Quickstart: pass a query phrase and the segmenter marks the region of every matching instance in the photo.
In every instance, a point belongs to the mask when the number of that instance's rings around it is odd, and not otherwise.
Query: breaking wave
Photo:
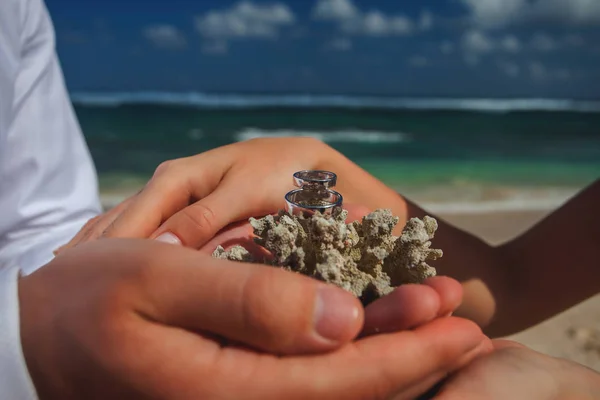
[[[407,98],[323,95],[250,95],[189,93],[149,92],[119,92],[115,93],[73,93],[71,97],[74,104],[101,107],[114,107],[131,104],[166,105],[206,108],[259,108],[263,107],[290,108],[319,108],[328,107],[358,109],[438,110],[450,110],[503,113],[518,111],[557,111],[580,112],[600,112],[600,101],[584,101],[564,99],[497,99],[475,98],[470,99],[448,98]]]
[[[259,138],[290,137],[311,137],[327,143],[339,143],[343,142],[354,143],[377,144],[388,143],[398,143],[407,142],[411,139],[409,135],[401,132],[387,132],[356,130],[340,130],[327,132],[289,130],[266,130],[255,128],[247,128],[235,134],[235,141],[242,141]]]

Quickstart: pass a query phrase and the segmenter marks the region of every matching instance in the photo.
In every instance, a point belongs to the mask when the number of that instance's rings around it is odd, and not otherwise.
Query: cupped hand
[[[449,316],[460,306],[462,299],[462,285],[457,281],[448,277],[439,276],[426,280],[423,285],[409,284],[400,286],[390,294],[368,305],[365,311],[365,321],[361,336],[381,333],[395,332],[416,327],[440,317]],[[199,250],[210,256],[219,245],[227,250],[236,245],[243,245],[256,259],[269,258],[268,252],[254,242],[253,227],[247,222],[241,222],[229,226],[222,230]],[[366,207],[354,205],[346,205],[345,208],[348,212],[347,222],[358,220],[370,212]]]
[[[338,174],[338,189],[344,196],[347,203],[361,204],[372,209],[383,207],[394,209],[394,213],[402,218],[401,227],[406,213],[404,204],[396,193],[333,149],[321,142],[310,138],[272,138],[268,139],[257,139],[225,146],[191,157],[165,162],[156,171],[153,177],[142,191],[101,216],[90,221],[62,250],[100,237],[109,238],[159,238],[166,241],[181,243],[188,247],[199,248],[212,238],[216,233],[231,223],[276,212],[286,206],[283,199],[286,192],[292,188],[292,174],[300,170],[311,169],[328,169]]]
[[[435,382],[488,350],[489,341],[475,324],[458,318],[441,318],[414,330],[353,340],[362,328],[363,312],[359,302],[343,290],[300,275],[270,267],[217,260],[193,250],[152,241],[119,239],[96,241],[66,252],[35,273],[20,280],[19,289],[23,351],[40,399],[111,398],[144,399],[282,399],[357,399],[412,398],[424,391]]]
[[[568,399],[588,400],[600,398],[600,373],[566,360],[552,357],[536,352],[515,342],[501,340],[493,341],[494,351],[477,359],[453,375],[444,385],[435,398],[437,400],[473,400],[477,399],[502,400],[508,399],[515,400],[557,400]]]

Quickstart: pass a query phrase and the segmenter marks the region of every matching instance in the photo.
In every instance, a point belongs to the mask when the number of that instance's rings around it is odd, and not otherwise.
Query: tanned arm
[[[400,224],[400,230],[408,218],[430,215],[438,219],[439,227],[435,239],[435,247],[443,249],[444,257],[434,263],[440,274],[453,277],[463,283],[464,300],[456,315],[471,319],[486,329],[486,333],[493,337],[503,336],[520,331],[543,321],[587,299],[600,291],[600,188],[600,179],[521,236],[503,245],[495,247],[472,235],[455,227],[398,195],[341,155],[330,159],[324,166],[340,173],[340,191],[345,194],[349,203],[365,205],[371,209],[390,208],[397,215],[406,217]]]
[[[491,246],[478,238],[442,221],[436,237],[436,247],[444,249],[444,257],[435,265],[441,274],[454,277],[464,283],[464,302],[456,314],[476,321],[485,328],[490,336],[503,336],[520,331],[543,321],[587,299],[600,291],[600,258],[598,254],[600,247],[600,179],[518,238],[498,247]],[[408,217],[422,217],[427,212],[408,202]]]

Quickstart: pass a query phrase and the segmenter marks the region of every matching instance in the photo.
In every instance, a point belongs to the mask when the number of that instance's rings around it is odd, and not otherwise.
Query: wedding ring
[[[323,214],[331,214],[335,208],[343,206],[343,195],[329,188],[336,186],[337,180],[337,175],[331,172],[318,170],[314,171],[306,170],[297,172],[293,175],[294,183],[300,189],[292,190],[285,195],[285,199],[287,206],[287,211],[291,214],[300,214],[309,215],[317,211]]]
[[[326,189],[335,187],[337,181],[337,175],[333,172],[318,170],[305,170],[294,173],[294,185],[300,188],[307,187],[314,187],[312,186],[321,187]]]

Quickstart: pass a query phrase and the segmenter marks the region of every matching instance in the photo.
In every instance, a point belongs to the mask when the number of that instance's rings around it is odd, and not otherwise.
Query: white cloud
[[[359,16],[360,12],[351,0],[318,0],[312,12],[313,18],[319,20],[347,20]]]
[[[451,54],[453,53],[455,49],[455,45],[452,42],[448,41],[443,41],[440,45],[440,51],[444,54]]]
[[[318,20],[327,20],[336,22],[339,28],[343,33],[351,35],[378,36],[399,36],[410,35],[418,28],[423,30],[430,29],[433,23],[433,17],[427,12],[423,13],[418,25],[409,18],[403,15],[388,15],[380,11],[375,9],[365,12],[358,9],[351,0],[318,0],[312,12],[313,19]]]
[[[511,53],[518,53],[521,49],[521,43],[517,37],[513,35],[506,35],[500,42],[500,47],[505,51]]]
[[[535,19],[573,25],[593,25],[600,24],[600,2],[597,0],[538,0],[530,6],[528,13]]]
[[[395,16],[389,17],[379,11],[371,11],[358,18],[350,19],[342,23],[341,30],[348,34],[372,36],[377,36],[410,35],[414,29],[414,25],[412,21],[406,17],[402,16]]]
[[[527,0],[460,0],[470,11],[473,22],[483,28],[495,28],[503,26],[509,21],[516,19],[520,14],[524,6],[527,2]]]
[[[500,62],[499,61],[498,66],[502,71],[504,73],[508,76],[511,77],[517,77],[520,75],[521,69],[516,63],[512,62]]]
[[[408,62],[411,66],[416,67],[425,67],[430,65],[430,64],[429,60],[425,57],[421,56],[414,56],[410,58],[409,58]]]
[[[460,0],[469,10],[472,22],[484,29],[491,29],[503,27],[507,25],[523,23],[530,21],[547,22],[565,25],[593,25],[600,24],[600,1],[594,0]]]
[[[175,27],[171,25],[156,25],[145,28],[143,32],[144,37],[151,42],[157,47],[167,49],[179,49],[186,46],[186,40],[183,34]]]
[[[338,38],[329,42],[326,47],[333,50],[340,51],[347,51],[351,50],[353,45],[351,40],[347,38]]]
[[[544,52],[549,52],[558,49],[558,43],[550,36],[544,33],[536,33],[532,38],[530,43],[532,48],[537,51]]]
[[[475,55],[484,53],[488,53],[494,50],[495,44],[486,34],[481,31],[475,30],[470,30],[465,33],[462,38],[462,46],[465,52]]]
[[[260,38],[265,39],[278,37],[282,27],[293,25],[295,22],[295,17],[293,13],[285,4],[279,3],[260,5],[245,0],[240,2],[228,9],[216,11],[211,11],[201,16],[197,17],[195,23],[197,31],[205,38],[215,40],[224,40],[236,38]]]
[[[520,52],[522,48],[522,44],[518,37],[511,35],[507,35],[500,39],[492,37],[484,31],[475,29],[471,29],[463,34],[461,41],[461,47],[463,54],[463,59],[469,66],[474,66],[480,63],[482,57],[495,53],[500,52],[510,53],[514,54]]]
[[[433,25],[434,21],[433,14],[427,10],[426,10],[421,13],[421,14],[419,22],[419,28],[423,31],[427,31],[433,28]]]

